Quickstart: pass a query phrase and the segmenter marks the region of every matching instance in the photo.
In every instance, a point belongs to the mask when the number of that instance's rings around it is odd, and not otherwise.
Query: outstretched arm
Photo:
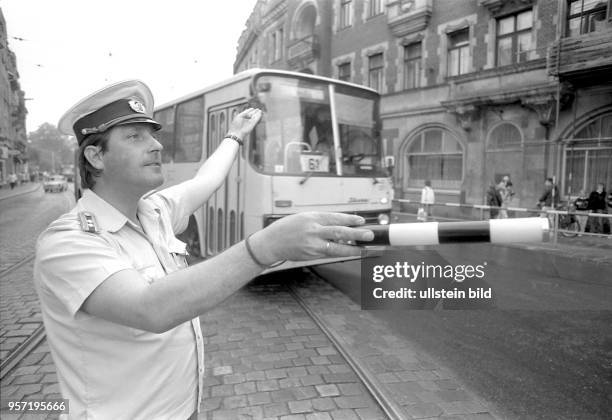
[[[157,333],[161,333],[198,316],[221,302],[261,272],[263,268],[253,260],[242,241],[217,256],[185,269],[174,272],[149,284],[141,279],[137,271],[130,269],[119,271],[109,277],[95,289],[83,304],[81,309],[91,315],[124,325]],[[250,243],[254,254],[258,261],[267,265],[283,259],[298,261],[327,257],[359,256],[361,249],[357,246],[348,245],[348,241],[371,241],[374,235],[370,230],[348,227],[365,223],[362,217],[336,213],[302,213],[285,217],[252,235]]]

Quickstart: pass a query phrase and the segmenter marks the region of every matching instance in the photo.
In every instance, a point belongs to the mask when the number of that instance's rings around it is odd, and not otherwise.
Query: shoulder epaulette
[[[86,232],[93,233],[99,233],[100,231],[98,224],[93,213],[85,211],[82,211],[78,213],[81,229]]]

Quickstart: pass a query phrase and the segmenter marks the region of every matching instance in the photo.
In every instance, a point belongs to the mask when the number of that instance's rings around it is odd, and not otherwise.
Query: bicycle
[[[576,207],[575,203],[566,202],[561,204],[557,206],[557,210],[566,211],[566,214],[558,214],[558,228],[560,233],[565,237],[576,237],[581,231],[581,227],[579,222],[576,216]]]

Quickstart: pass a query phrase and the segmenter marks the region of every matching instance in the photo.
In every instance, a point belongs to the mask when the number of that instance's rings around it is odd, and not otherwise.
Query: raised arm
[[[227,176],[238,153],[241,145],[237,141],[228,137],[223,140],[215,151],[204,163],[198,171],[194,178],[181,184],[180,188],[184,188],[183,194],[186,199],[185,204],[185,208],[189,214],[193,213],[205,203],[213,192],[220,187]],[[228,136],[232,135],[236,137],[241,141],[245,141],[252,130],[260,120],[262,115],[261,109],[249,108],[235,116],[229,127],[227,134]]]

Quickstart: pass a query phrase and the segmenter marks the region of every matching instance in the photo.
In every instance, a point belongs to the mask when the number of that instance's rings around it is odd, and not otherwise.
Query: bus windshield
[[[255,101],[265,111],[261,122],[254,131],[254,138],[249,157],[254,167],[261,172],[277,174],[323,176],[387,176],[381,165],[381,147],[378,135],[378,95],[370,91],[340,84],[332,84],[320,81],[273,75],[262,75],[254,81]],[[332,129],[334,119],[337,124],[337,130]],[[334,104],[332,108],[331,94]]]

